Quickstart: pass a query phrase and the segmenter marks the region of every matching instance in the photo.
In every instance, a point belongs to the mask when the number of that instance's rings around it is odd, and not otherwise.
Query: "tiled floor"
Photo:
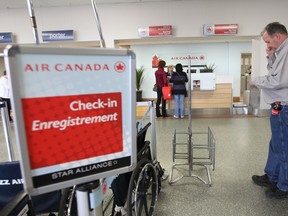
[[[159,195],[155,213],[156,216],[249,216],[288,216],[288,200],[276,200],[265,197],[265,189],[253,184],[250,177],[254,174],[262,174],[266,160],[269,141],[270,137],[269,118],[245,117],[243,118],[193,118],[192,123],[192,132],[206,132],[209,125],[216,139],[216,167],[215,171],[211,171],[212,179],[212,184],[211,188],[194,178],[184,178],[173,185],[169,185],[167,180],[163,182],[161,191]],[[173,163],[172,158],[172,135],[174,130],[187,132],[189,124],[188,119],[161,118],[156,120],[157,150],[158,160],[165,169],[169,172]],[[1,161],[7,161],[8,159],[3,133],[2,122],[0,122],[0,150]],[[193,173],[205,178],[205,172],[201,169],[196,169]],[[15,145],[15,139],[13,138],[13,142]]]
[[[177,216],[183,215],[211,216],[215,215],[228,216],[280,216],[288,215],[287,200],[280,200],[270,199],[265,196],[265,189],[253,184],[250,177],[254,174],[262,174],[266,160],[268,144],[270,137],[269,118],[227,118],[199,119],[197,118],[192,120],[192,128],[194,132],[198,132],[207,131],[207,127],[210,127],[216,139],[216,167],[212,174],[212,186],[208,187],[194,178],[185,178],[170,186],[166,181],[163,185],[163,189],[159,195],[158,204],[155,215],[164,216],[170,215]],[[165,168],[169,170],[172,164],[172,160],[171,135],[174,129],[186,131],[188,126],[188,120],[161,119],[157,121],[158,158]],[[205,177],[203,170],[199,170],[196,174]]]

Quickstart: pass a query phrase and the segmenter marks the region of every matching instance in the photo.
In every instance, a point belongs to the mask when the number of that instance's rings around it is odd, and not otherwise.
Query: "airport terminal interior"
[[[197,216],[283,216],[288,215],[287,200],[279,200],[266,197],[265,192],[265,188],[255,185],[251,180],[251,176],[255,174],[262,174],[266,160],[270,136],[269,117],[253,117],[252,116],[238,116],[225,117],[209,116],[203,117],[192,116],[192,133],[206,131],[209,126],[214,135],[216,142],[215,171],[211,170],[212,185],[208,186],[194,177],[186,177],[173,184],[169,184],[168,179],[162,182],[162,188],[159,194],[154,214],[158,216]],[[174,130],[186,132],[190,123],[187,116],[183,119],[175,119],[171,116],[167,118],[158,118],[155,122],[156,126],[157,158],[163,168],[169,173],[173,164],[172,155],[172,139]],[[6,148],[2,122],[0,123],[1,131],[0,135],[1,161],[8,161],[8,154]],[[206,173],[203,167],[195,167],[193,171],[194,174],[206,179]],[[11,126],[12,141],[17,159],[18,157],[17,149],[15,145],[14,126],[12,122]],[[149,135],[151,128],[149,128],[147,136],[147,140],[149,140]],[[188,171],[188,168],[184,166],[183,169]],[[108,211],[105,215],[110,215]]]
[[[288,216],[287,199],[277,199],[266,196],[267,188],[261,187],[252,182],[252,175],[264,175],[264,169],[267,160],[268,149],[271,136],[269,114],[270,105],[263,102],[262,92],[249,86],[252,71],[259,73],[266,73],[266,58],[262,52],[266,47],[259,34],[262,27],[262,23],[253,24],[250,22],[252,16],[245,17],[248,21],[242,23],[237,21],[238,17],[235,16],[238,24],[224,24],[224,29],[227,28],[233,33],[204,36],[205,28],[208,31],[212,27],[208,24],[207,16],[211,22],[210,13],[216,10],[221,11],[223,6],[210,0],[209,3],[220,8],[216,9],[201,3],[201,8],[206,11],[205,14],[201,10],[188,12],[196,18],[191,19],[194,22],[186,24],[186,17],[164,19],[165,23],[150,22],[151,17],[146,20],[146,17],[142,15],[147,13],[147,8],[151,7],[150,15],[158,15],[160,3],[166,7],[169,1],[169,13],[174,13],[174,6],[182,10],[190,5],[189,1],[175,1],[175,0],[165,1],[165,0],[155,1],[150,0],[107,0],[111,5],[106,5],[106,0],[99,0],[98,2],[102,3],[102,8],[107,13],[103,20],[111,22],[112,18],[119,18],[121,25],[115,21],[107,33],[109,39],[107,50],[100,27],[99,17],[97,17],[95,5],[92,4],[97,25],[98,25],[99,41],[86,36],[91,35],[90,23],[82,20],[83,16],[87,12],[87,3],[83,4],[81,0],[54,1],[59,6],[50,8],[51,4],[54,4],[47,0],[43,0],[44,4],[36,4],[39,11],[40,25],[55,19],[58,23],[59,17],[69,17],[71,24],[74,24],[71,13],[82,12],[77,16],[77,21],[81,24],[77,28],[73,26],[67,26],[68,30],[64,30],[56,25],[57,34],[66,33],[72,40],[62,44],[63,38],[60,37],[60,40],[48,39],[44,37],[47,32],[52,32],[54,36],[56,31],[46,31],[55,28],[49,25],[40,28],[42,30],[42,42],[45,42],[44,46],[38,46],[41,53],[30,55],[32,43],[32,29],[27,30],[31,33],[31,38],[19,32],[15,35],[11,29],[0,32],[0,38],[5,39],[4,43],[0,47],[0,70],[7,67],[7,71],[17,71],[23,62],[28,63],[23,71],[26,73],[10,73],[12,80],[9,86],[13,86],[13,103],[22,105],[18,107],[16,106],[17,118],[16,121],[8,121],[8,113],[3,114],[4,108],[0,109],[0,164],[3,162],[20,161],[22,154],[25,154],[25,172],[32,163],[29,159],[29,150],[20,153],[19,146],[21,143],[17,143],[17,135],[21,135],[22,138],[33,137],[35,126],[33,121],[33,129],[28,134],[24,128],[34,116],[38,123],[38,119],[35,116],[42,116],[50,127],[56,127],[57,133],[38,130],[35,147],[41,142],[42,147],[38,148],[39,152],[43,152],[41,148],[46,147],[46,143],[38,140],[49,140],[47,143],[52,143],[49,139],[52,137],[59,142],[52,147],[59,157],[55,161],[60,160],[61,162],[29,169],[28,176],[34,174],[33,178],[41,173],[40,177],[45,180],[44,189],[40,185],[37,192],[46,189],[60,182],[59,187],[65,184],[65,181],[59,180],[59,182],[51,180],[55,170],[52,169],[65,167],[64,173],[67,170],[71,171],[92,166],[100,166],[105,163],[115,163],[111,165],[113,168],[102,167],[106,175],[110,171],[116,173],[122,164],[116,164],[125,157],[128,168],[131,168],[131,158],[138,162],[139,152],[150,155],[153,159],[146,164],[152,164],[152,169],[143,165],[140,168],[141,173],[133,176],[139,179],[132,181],[132,191],[135,196],[128,196],[124,208],[131,211],[131,216]],[[155,102],[157,96],[152,87],[155,84],[154,74],[160,60],[167,58],[167,66],[170,64],[177,64],[180,58],[187,73],[191,70],[186,87],[188,87],[189,93],[185,100],[185,118],[173,118],[174,102],[173,99],[167,105],[168,117],[155,117]],[[81,103],[81,97],[97,97],[97,102],[94,101],[93,106],[97,103],[101,104],[99,107],[89,107],[91,103],[84,104],[82,121],[90,113],[93,117],[103,117],[105,123],[108,114],[98,114],[111,105],[112,109],[118,110],[113,115],[121,114],[121,119],[110,124],[108,129],[101,126],[89,125],[91,131],[73,125],[73,119],[67,110],[75,113],[69,96],[78,98],[77,101]],[[82,157],[86,152],[68,149],[72,152],[71,155],[77,157],[80,154],[82,158],[77,160],[74,158],[63,162],[60,157],[64,155],[63,151],[58,151],[57,147],[62,145],[62,135],[65,134],[67,147],[73,139],[72,134],[75,137],[85,136],[89,142],[74,142],[75,146],[80,146],[79,143],[87,143],[97,150],[94,152],[87,148],[84,151],[93,152],[91,157]],[[112,187],[109,186],[104,198],[99,196],[94,201],[102,207],[96,216],[120,216],[113,211],[114,207],[110,201],[113,197]],[[135,120],[142,124],[141,127],[151,122],[144,140],[151,143],[147,146],[150,150],[144,149],[143,153],[138,149],[137,156],[131,154],[134,149],[138,148],[139,130],[134,130]],[[133,82],[137,75],[131,75],[132,69],[137,71],[143,64],[146,72],[142,88],[143,97],[137,101],[133,97],[135,87]],[[3,0],[0,9],[7,14],[14,8],[19,14],[24,13],[22,2]],[[244,14],[242,8],[235,10],[236,7],[227,0],[224,4],[229,5],[224,13],[224,18],[222,16],[217,17],[220,23],[233,16],[240,11],[241,18]],[[151,199],[156,198],[155,207],[152,205],[149,210],[153,210],[153,213],[136,214],[152,197],[146,187],[157,193],[157,197],[155,196]],[[129,26],[123,20],[126,20],[126,17],[136,16],[139,10],[144,23],[137,25],[138,30],[133,25]],[[30,13],[34,42],[39,45],[36,24],[34,19],[36,17]],[[18,41],[24,41],[28,48],[12,46],[12,52],[5,50],[5,55],[2,51],[7,44],[13,43],[18,46]],[[142,27],[153,30],[156,27],[156,37],[152,34],[151,38],[141,37]],[[68,132],[59,128],[60,120],[50,120],[55,117],[65,120],[65,127],[71,122],[71,131]],[[96,49],[97,57],[103,54],[105,57],[103,62],[97,59],[97,65],[94,57],[82,59],[83,55],[92,55]],[[32,106],[24,111],[20,110],[25,104],[29,106],[28,102],[35,99],[34,108],[38,108],[38,113],[34,115]],[[243,9],[252,9],[246,14],[253,14],[261,3],[249,2],[249,7]],[[66,68],[51,53],[68,57]],[[215,65],[218,66],[208,73],[200,71],[208,67],[208,62],[203,62],[203,59],[210,61],[213,68]],[[134,11],[123,16],[123,9],[126,4]],[[271,9],[269,4],[262,13],[268,21],[270,18],[266,16]],[[72,181],[80,179],[79,182],[91,176],[73,176]],[[199,139],[208,143],[197,147],[198,136],[205,135]],[[104,142],[100,133],[107,132],[105,141],[111,138],[110,143]],[[38,73],[39,71],[53,73],[58,75],[51,78],[44,73]],[[139,105],[141,102],[149,104],[150,108],[146,107],[140,110]],[[79,72],[70,65],[74,65],[76,69],[86,64],[86,68],[80,68],[81,73],[70,73],[71,72]],[[68,118],[59,117],[55,110],[60,110]],[[55,9],[55,14],[47,19],[46,14]],[[38,213],[39,216],[51,216],[50,212]],[[47,116],[44,115],[39,104],[42,101],[42,108],[45,107]],[[0,178],[0,186],[3,186],[8,180]],[[48,62],[42,63],[35,62],[42,57]],[[32,1],[27,1],[30,12],[32,12]],[[135,131],[135,143],[132,142],[131,132]],[[118,149],[113,152],[115,146],[121,142],[121,149]],[[108,102],[105,104],[99,98],[105,96]],[[200,24],[198,22],[203,13],[205,19]],[[47,66],[54,62],[55,71]],[[91,171],[93,177],[102,171]],[[56,109],[48,110],[46,104],[53,105],[52,107]],[[67,107],[62,109],[64,103],[69,103],[70,110]],[[103,153],[103,149],[113,149],[109,153]],[[130,204],[135,200],[140,203],[139,206]],[[89,30],[89,33],[80,31],[82,27]],[[178,35],[172,35],[172,25]],[[161,189],[158,195],[158,183],[161,181]],[[50,155],[42,154],[48,162]],[[46,50],[48,50],[49,59],[45,59]],[[63,13],[62,7],[67,6],[68,9]],[[79,214],[64,214],[65,216],[74,216]],[[92,213],[82,214],[81,216],[90,216]],[[97,75],[90,76],[91,72],[97,72]],[[111,32],[118,32],[120,34],[114,36]],[[25,54],[17,56],[19,50]],[[111,101],[110,94],[117,99]],[[31,178],[29,183],[34,184],[34,179]],[[112,107],[119,101],[120,106]],[[62,216],[57,211],[52,214]],[[216,21],[213,28],[219,27]],[[32,64],[35,63],[35,71],[33,71]],[[22,183],[21,180],[17,180],[15,184]],[[228,19],[229,22],[234,22],[234,19]],[[88,76],[82,76],[85,73],[90,73]],[[69,71],[70,75],[62,75]],[[122,136],[114,137],[114,133]],[[9,157],[12,153],[14,156],[13,159]],[[72,49],[64,47],[75,46]],[[193,72],[194,80],[190,78]],[[10,8],[9,5],[13,3],[14,6]],[[6,20],[13,21],[11,17]],[[169,34],[162,37],[165,32]],[[121,61],[118,61],[119,56],[121,56]],[[94,145],[96,142],[99,145],[96,147]],[[102,149],[103,142],[106,146]],[[77,11],[81,7],[83,11]],[[258,19],[266,23],[266,20]],[[61,97],[67,97],[62,101]],[[57,103],[58,108],[53,107]],[[136,109],[134,110],[134,104],[136,103]],[[101,153],[97,152],[100,147]],[[18,20],[20,16],[15,21],[21,23]],[[240,34],[238,35],[238,24]],[[177,14],[184,15],[177,11]],[[130,209],[127,203],[132,206]],[[98,69],[103,66],[103,70]],[[24,97],[19,97],[23,93]],[[38,155],[34,155],[34,160]],[[38,184],[43,184],[38,180]],[[12,54],[9,58],[6,56]],[[112,69],[110,71],[107,65]],[[102,104],[102,110],[99,111]],[[188,112],[188,106],[191,112]],[[81,117],[74,115],[79,119]],[[9,147],[12,147],[9,153]],[[52,181],[46,185],[46,182]],[[90,135],[94,137],[90,139]],[[108,134],[112,134],[110,138]],[[94,18],[93,18],[93,25],[94,25]],[[154,180],[158,183],[152,182]],[[82,202],[78,207],[82,205]]]

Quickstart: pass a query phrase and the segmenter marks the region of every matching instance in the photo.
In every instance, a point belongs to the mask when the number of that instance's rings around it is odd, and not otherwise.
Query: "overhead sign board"
[[[167,25],[163,26],[152,26],[140,28],[138,30],[138,35],[141,37],[157,37],[172,36],[172,26],[170,25]]]
[[[115,49],[63,48],[30,46],[32,47],[10,46],[4,50],[5,65],[7,69],[13,96],[12,103],[14,108],[15,126],[17,141],[20,150],[22,174],[25,180],[25,187],[30,194],[40,194],[81,183],[129,171],[133,169],[136,162],[136,151],[135,144],[136,140],[135,89],[135,56],[132,51]]]
[[[204,24],[203,27],[203,34],[206,35],[233,35],[238,34],[238,24]]]
[[[0,43],[13,43],[13,36],[11,32],[4,32],[0,33]]]
[[[54,31],[42,31],[42,38],[43,42],[61,41],[73,41],[74,39],[74,31],[72,30],[56,30]]]

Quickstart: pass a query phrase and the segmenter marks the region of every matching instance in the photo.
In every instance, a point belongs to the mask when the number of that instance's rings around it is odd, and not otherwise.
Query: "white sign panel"
[[[214,90],[216,89],[216,85],[215,83],[216,77],[215,73],[192,73],[191,76],[191,89],[194,90]]]
[[[46,192],[120,173],[130,171],[136,163],[136,151],[135,144],[136,140],[135,95],[135,56],[132,51],[115,49],[64,48],[31,46],[33,47],[10,46],[5,49],[4,56],[13,95],[12,102],[16,125],[17,142],[20,150],[22,174],[25,179],[25,187],[32,195]]]

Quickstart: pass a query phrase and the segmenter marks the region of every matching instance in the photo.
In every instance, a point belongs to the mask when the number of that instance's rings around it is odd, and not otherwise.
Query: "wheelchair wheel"
[[[62,190],[62,194],[60,202],[60,206],[58,214],[58,216],[77,216],[77,209],[76,196],[76,192],[75,190],[76,186],[74,186],[70,188],[66,188]]]
[[[129,185],[127,201],[128,216],[152,216],[154,211],[157,199],[158,191],[158,179],[156,171],[154,166],[149,159],[143,159],[138,162],[136,167],[133,172],[131,178]]]

